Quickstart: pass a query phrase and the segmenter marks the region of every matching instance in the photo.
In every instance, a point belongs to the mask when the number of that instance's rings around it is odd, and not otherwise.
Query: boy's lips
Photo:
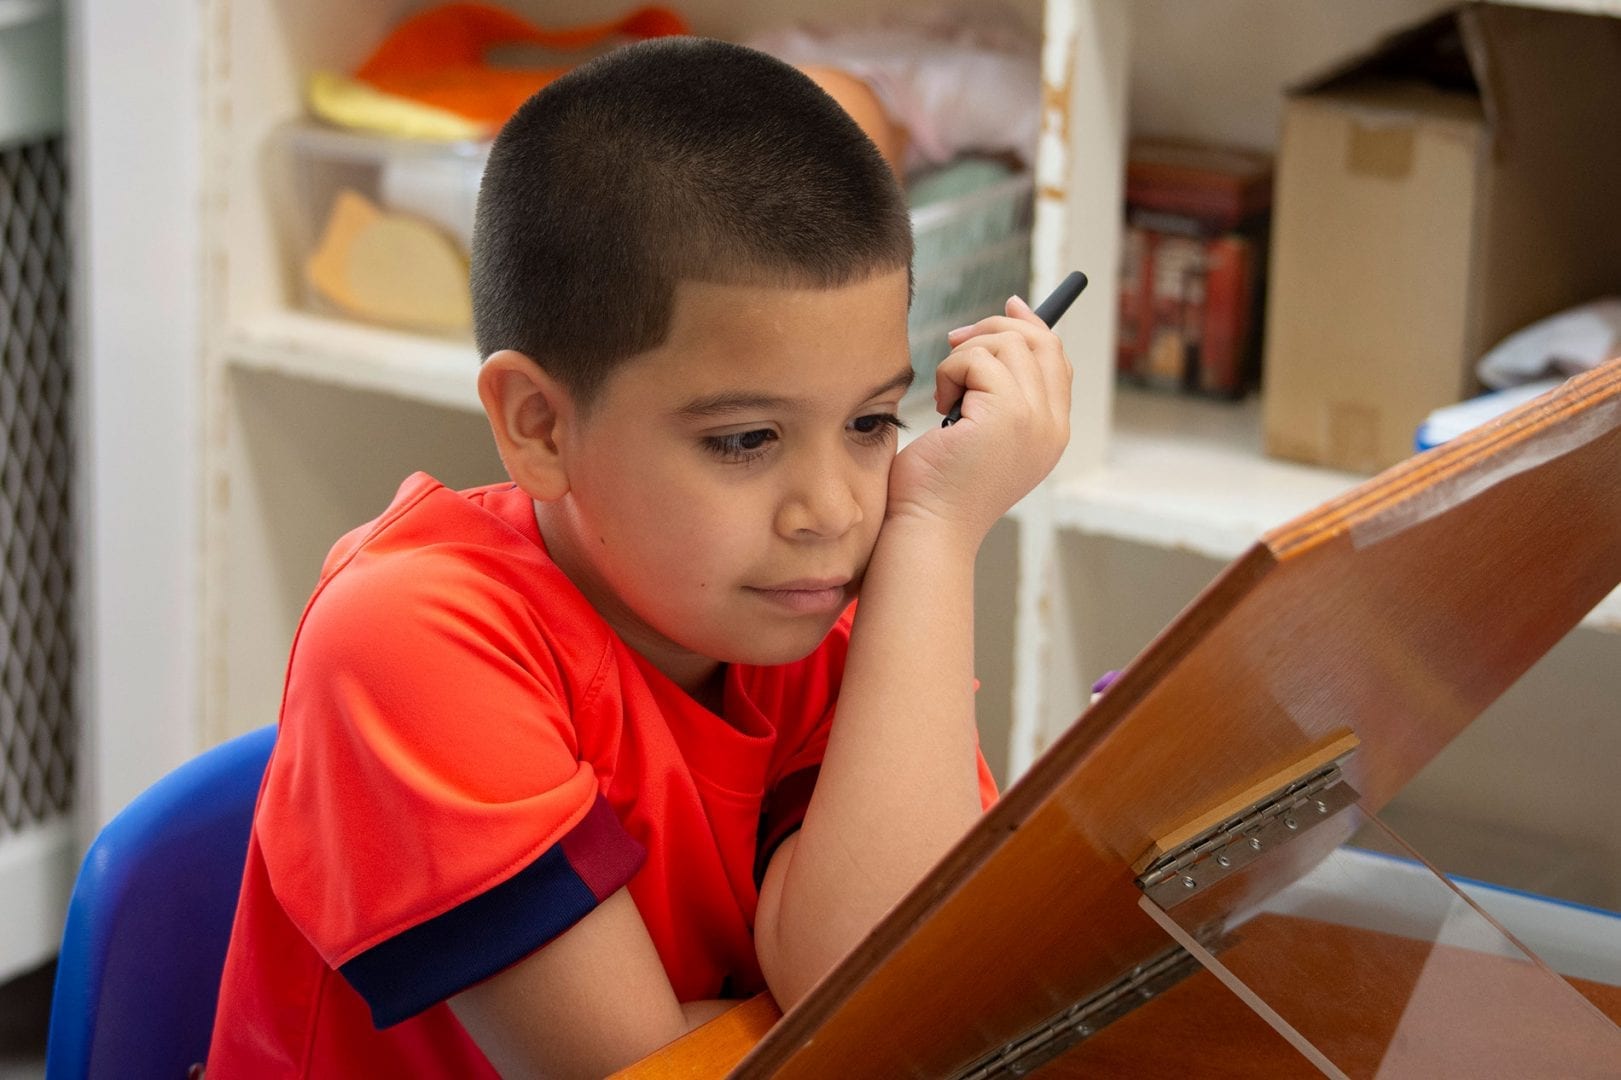
[[[848,578],[800,579],[762,587],[748,586],[749,591],[774,604],[802,614],[825,614],[842,609],[847,602]]]

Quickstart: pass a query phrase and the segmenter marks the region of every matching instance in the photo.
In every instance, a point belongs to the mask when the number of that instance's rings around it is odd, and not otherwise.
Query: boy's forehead
[[[836,286],[681,280],[675,286],[671,316],[671,337],[686,333],[728,336],[799,335],[808,328],[832,335],[851,328],[851,319],[858,318],[870,324],[898,321],[904,325],[908,313],[909,275],[904,268],[879,272]]]
[[[635,395],[680,400],[669,408],[690,413],[723,398],[755,396],[779,399],[808,399],[833,395],[854,397],[888,388],[910,372],[906,327],[909,285],[905,269],[830,288],[684,281],[677,285],[669,331],[663,343],[625,364],[619,372]]]

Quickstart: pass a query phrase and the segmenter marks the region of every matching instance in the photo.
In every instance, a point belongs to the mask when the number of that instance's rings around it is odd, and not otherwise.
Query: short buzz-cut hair
[[[476,344],[482,358],[505,348],[527,354],[588,406],[617,364],[666,340],[679,281],[831,288],[864,280],[876,272],[911,268],[912,236],[905,196],[876,147],[838,103],[800,71],[759,51],[715,40],[673,36],[625,46],[573,69],[528,100],[505,125],[491,149],[478,196],[471,256],[471,293]]]

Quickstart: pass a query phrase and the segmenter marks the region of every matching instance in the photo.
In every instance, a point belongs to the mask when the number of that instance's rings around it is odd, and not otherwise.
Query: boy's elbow
[[[780,1010],[787,1012],[806,996],[815,982],[815,977],[806,977],[800,967],[786,960],[778,950],[757,941],[757,955],[767,987]]]
[[[810,958],[818,951],[786,929],[783,917],[784,886],[798,837],[796,833],[783,842],[771,859],[761,885],[755,921],[754,940],[757,959],[769,990],[780,1009],[785,1012],[806,996],[820,976],[832,964],[818,964]]]

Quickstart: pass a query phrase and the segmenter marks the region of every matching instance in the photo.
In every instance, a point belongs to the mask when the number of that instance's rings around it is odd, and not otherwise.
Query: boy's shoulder
[[[382,515],[342,536],[328,555],[302,621],[294,651],[295,661],[313,649],[324,657],[344,652],[346,643],[379,659],[419,646],[428,647],[446,637],[485,636],[494,644],[510,641],[553,655],[561,668],[597,664],[610,644],[610,631],[574,585],[551,561],[542,546],[528,496],[510,482],[460,491],[449,488],[423,472],[408,477]]]
[[[338,540],[324,560],[320,578],[321,585],[359,559],[397,567],[395,560],[423,557],[431,562],[436,557],[466,558],[472,549],[482,549],[524,562],[543,554],[527,496],[511,482],[457,491],[447,487],[429,475],[419,471],[405,479],[381,515],[352,529]]]

